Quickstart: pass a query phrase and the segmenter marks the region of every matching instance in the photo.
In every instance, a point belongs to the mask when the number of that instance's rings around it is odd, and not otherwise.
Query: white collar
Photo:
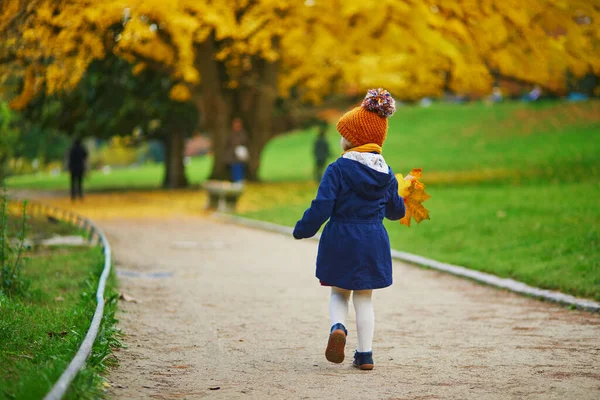
[[[370,168],[382,173],[389,173],[389,168],[385,160],[381,154],[369,153],[363,153],[354,151],[350,151],[341,156],[344,158],[356,161]]]

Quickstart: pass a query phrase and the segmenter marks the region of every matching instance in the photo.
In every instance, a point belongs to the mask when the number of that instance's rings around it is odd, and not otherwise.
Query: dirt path
[[[357,342],[352,314],[345,362],[341,365],[328,364],[323,355],[328,332],[328,290],[319,286],[313,274],[317,242],[297,241],[283,236],[213,222],[195,217],[180,219],[99,220],[112,242],[123,291],[141,302],[122,302],[121,325],[128,348],[117,353],[121,366],[110,375],[110,396],[119,399],[165,398],[272,399],[600,399],[600,317],[563,308],[499,291],[446,275],[396,263],[394,286],[375,293],[376,331],[374,350],[376,369],[371,372],[358,372],[351,367],[351,356]]]

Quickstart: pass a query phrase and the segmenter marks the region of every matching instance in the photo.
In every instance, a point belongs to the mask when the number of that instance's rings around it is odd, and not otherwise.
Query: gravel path
[[[374,349],[375,371],[355,371],[351,366],[352,349],[357,345],[352,311],[345,363],[339,366],[326,362],[324,352],[328,331],[328,290],[319,286],[313,274],[317,242],[295,240],[283,236],[214,222],[198,217],[161,219],[99,219],[113,246],[123,292],[139,301],[121,301],[120,323],[128,348],[116,353],[121,366],[110,374],[110,397],[120,399],[198,399],[202,398],[233,399],[592,399],[600,399],[600,317],[586,312],[573,311],[479,285],[447,275],[398,263],[394,263],[395,285],[375,293],[376,328]]]

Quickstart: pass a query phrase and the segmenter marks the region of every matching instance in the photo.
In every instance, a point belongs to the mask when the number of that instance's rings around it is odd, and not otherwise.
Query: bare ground
[[[352,314],[345,363],[336,366],[325,361],[324,350],[329,329],[327,289],[320,287],[313,274],[317,242],[295,240],[279,235],[218,223],[196,217],[166,219],[107,219],[99,221],[112,242],[123,291],[140,302],[121,302],[120,322],[128,348],[116,353],[121,365],[110,374],[109,397],[120,399],[203,399],[290,399],[600,399],[600,316],[571,310],[486,287],[451,276],[399,263],[394,264],[395,285],[375,293],[376,327],[374,349],[375,371],[357,371],[350,366],[356,338]]]

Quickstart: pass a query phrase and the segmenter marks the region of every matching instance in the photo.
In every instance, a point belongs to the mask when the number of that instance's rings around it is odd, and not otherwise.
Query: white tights
[[[372,290],[359,290],[353,292],[353,302],[356,313],[356,318],[358,342],[357,352],[367,352],[372,351],[372,346],[374,331],[374,313],[371,299],[372,295]],[[330,316],[332,325],[338,323],[346,324],[346,320],[349,309],[349,299],[352,291],[343,289],[336,287],[332,287],[330,303]]]

